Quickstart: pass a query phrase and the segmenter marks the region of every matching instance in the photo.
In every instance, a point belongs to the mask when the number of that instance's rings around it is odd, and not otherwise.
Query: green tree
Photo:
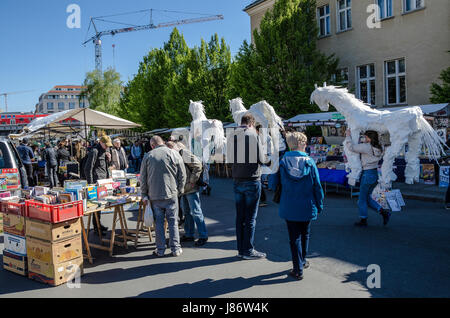
[[[336,71],[338,60],[332,55],[327,57],[319,51],[316,46],[318,30],[316,19],[316,0],[278,0],[272,9],[267,12],[261,22],[260,29],[254,31],[254,46],[244,42],[236,58],[232,73],[231,90],[236,96],[241,96],[248,106],[263,99],[267,100],[276,110],[281,117],[288,118],[297,114],[319,111],[317,107],[310,104],[310,95],[314,89],[314,84],[328,81]]]
[[[100,71],[96,70],[92,72],[88,72],[84,81],[84,84],[87,88],[83,90],[80,96],[80,100],[85,97],[89,99],[90,108],[114,115],[119,115],[119,106],[122,88],[122,83],[120,78],[120,74],[111,68],[109,68],[102,73]]]
[[[447,67],[449,68],[443,70],[440,75],[439,79],[442,81],[442,85],[440,85],[436,83],[432,83],[431,88],[430,90],[431,94],[430,102],[433,103],[439,104],[440,103],[446,103],[450,102],[450,67]]]
[[[186,43],[182,34],[175,28],[171,34],[168,42],[160,49],[153,49],[140,64],[138,74],[127,84],[121,102],[120,112],[123,117],[142,124],[148,130],[164,127],[173,127],[188,126],[192,119],[189,110],[189,100],[203,100],[208,118],[224,119],[228,116],[227,98],[231,68],[231,52],[223,39],[219,41],[218,35],[214,35],[209,43],[202,40],[200,47],[189,48]]]

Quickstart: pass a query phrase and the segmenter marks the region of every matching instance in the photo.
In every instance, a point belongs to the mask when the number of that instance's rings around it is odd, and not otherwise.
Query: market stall
[[[143,217],[138,179],[138,175],[112,170],[112,178],[99,180],[94,184],[88,184],[83,180],[64,180],[64,187],[55,187],[37,186],[14,192],[8,191],[0,191],[0,213],[4,227],[5,249],[3,253],[3,267],[7,270],[40,282],[54,286],[66,283],[78,275],[82,275],[84,256],[93,264],[91,248],[97,248],[108,252],[112,256],[116,245],[128,248],[127,242],[132,241],[136,245],[139,238],[145,233],[151,238],[151,231],[143,226],[140,221]],[[27,126],[22,134],[11,136],[18,139],[26,137],[54,133],[62,135],[77,132],[83,137],[88,136],[87,129],[93,127],[104,129],[127,129],[141,126],[123,119],[89,109],[79,109],[66,111],[35,120]],[[99,213],[106,210],[114,210],[111,238],[107,240],[99,232],[100,244],[88,240],[91,221],[98,218]],[[138,226],[135,230],[128,229],[125,206],[135,204],[139,207]],[[72,118],[78,121],[76,126],[61,124],[61,120]],[[88,223],[86,228],[83,217],[87,217]],[[71,167],[66,164],[67,174]],[[121,234],[116,234],[116,228],[120,230]]]

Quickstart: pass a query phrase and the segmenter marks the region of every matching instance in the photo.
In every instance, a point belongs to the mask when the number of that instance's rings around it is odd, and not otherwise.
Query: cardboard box
[[[81,234],[81,218],[74,219],[59,223],[53,223],[55,224],[34,219],[26,218],[26,236],[39,239],[46,241],[53,242],[65,240]]]
[[[11,234],[5,233],[4,234],[4,249],[8,251],[22,256],[26,256],[27,254],[26,239],[27,238]]]
[[[28,276],[29,278],[45,284],[56,286],[63,284],[74,279],[76,274],[83,275],[83,257],[81,257],[59,264],[54,264],[45,262],[30,258],[28,260],[28,267],[29,271]]]
[[[60,264],[82,256],[82,246],[81,235],[70,239],[58,242],[52,242],[45,241],[35,238],[27,237],[27,248],[28,258],[31,260],[36,260],[41,261],[47,263],[56,264]]]
[[[26,256],[23,256],[3,250],[3,267],[4,269],[15,273],[23,276],[27,276],[28,274],[28,260]]]
[[[26,217],[13,214],[5,213],[3,216],[3,224],[4,232],[7,233],[16,235],[24,237],[25,235],[26,229],[25,218]]]

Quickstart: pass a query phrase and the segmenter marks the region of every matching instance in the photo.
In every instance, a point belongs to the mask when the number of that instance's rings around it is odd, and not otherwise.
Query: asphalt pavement
[[[183,244],[183,254],[179,257],[170,256],[168,249],[164,258],[152,256],[155,245],[143,236],[137,249],[130,242],[128,251],[121,247],[116,247],[113,257],[101,250],[92,250],[95,260],[92,266],[85,260],[84,274],[81,278],[80,288],[70,288],[66,285],[51,287],[0,269],[0,297],[160,297],[171,298],[200,297],[273,298],[334,297],[357,298],[384,297],[450,297],[450,211],[445,210],[442,203],[406,200],[406,207],[393,215],[388,226],[383,226],[381,217],[370,211],[367,228],[357,228],[352,225],[358,218],[356,200],[342,194],[330,194],[326,196],[324,211],[313,224],[308,258],[311,265],[305,272],[303,281],[295,281],[287,275],[291,262],[286,223],[278,217],[277,205],[269,201],[267,207],[260,208],[257,220],[255,243],[257,249],[268,254],[265,260],[243,260],[237,257],[235,234],[235,212],[232,180],[216,178],[212,181],[212,196],[202,196],[202,205],[209,233],[209,241],[204,247],[195,247],[193,242]],[[366,270],[371,263],[379,267],[379,287],[371,285],[374,272]],[[127,212],[128,225],[132,229],[136,221],[136,213]],[[102,223],[111,228],[112,214],[105,214],[102,218]],[[0,251],[3,250],[3,237],[0,235]],[[91,231],[90,240],[97,239]],[[274,195],[268,191],[268,199]]]

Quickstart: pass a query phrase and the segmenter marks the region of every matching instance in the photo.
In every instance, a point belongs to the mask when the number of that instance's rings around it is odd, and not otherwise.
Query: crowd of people
[[[140,174],[141,195],[144,205],[151,205],[155,221],[156,247],[153,253],[156,257],[164,257],[166,248],[165,220],[169,231],[169,247],[173,256],[179,256],[183,253],[181,242],[195,242],[195,246],[204,246],[208,240],[208,233],[202,208],[200,192],[205,185],[204,180],[205,164],[200,157],[191,152],[181,138],[170,138],[166,141],[160,136],[154,136],[148,141],[139,141],[129,144],[117,138],[113,140],[105,135],[92,144],[86,145],[84,141],[75,142],[71,148],[76,151],[69,151],[67,141],[60,141],[55,149],[50,142],[46,142],[41,154],[27,146],[28,141],[24,140],[17,149],[28,173],[32,175],[32,161],[39,155],[45,160],[51,188],[62,182],[57,168],[66,162],[74,160],[79,162],[81,169],[81,178],[86,179],[89,184],[94,184],[98,180],[110,177],[111,170],[126,170]],[[269,176],[269,187],[275,192],[274,201],[279,204],[279,216],[286,221],[287,230],[292,258],[292,268],[288,273],[295,279],[302,280],[304,270],[310,266],[306,258],[309,244],[311,223],[323,210],[324,195],[315,161],[305,152],[308,141],[306,135],[300,132],[292,131],[283,134],[288,149],[279,149],[279,167],[277,172]],[[227,135],[227,162],[231,162],[236,216],[236,248],[238,257],[247,260],[265,259],[267,254],[256,250],[254,242],[256,223],[260,202],[267,200],[262,188],[262,167],[271,163],[271,157],[261,142],[260,127],[255,127],[255,118],[249,113],[242,117],[241,126],[237,127],[232,134]],[[367,208],[371,207],[382,216],[385,226],[391,214],[370,198],[370,194],[377,182],[376,168],[383,152],[378,140],[378,134],[373,131],[365,132],[364,143],[360,144],[352,139],[349,130],[345,142],[351,150],[361,154],[363,170],[358,206],[360,219],[355,225],[360,226],[367,226]],[[100,224],[94,224],[97,233],[99,226],[102,232],[108,229]],[[184,235],[180,237],[179,227],[184,223]],[[35,180],[30,180],[31,185]]]

